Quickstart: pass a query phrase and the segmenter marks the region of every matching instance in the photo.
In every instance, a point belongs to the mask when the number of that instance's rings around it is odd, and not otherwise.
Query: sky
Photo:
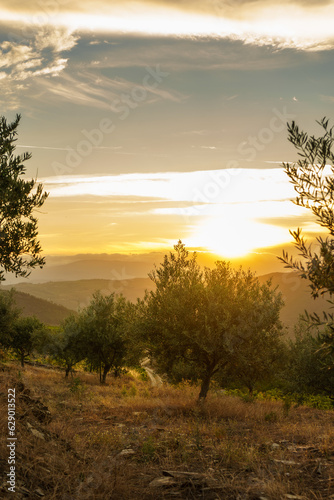
[[[294,162],[298,155],[287,139],[286,123],[294,120],[309,133],[322,133],[315,121],[334,115],[334,35],[332,27],[334,1],[218,0],[82,1],[71,0],[25,1],[2,0],[0,7],[0,114],[11,120],[18,113],[22,114],[16,152],[30,151],[33,156],[26,164],[28,177],[42,182],[50,196],[38,214],[40,238],[44,252],[49,255],[73,255],[79,253],[141,253],[169,248],[181,238],[189,248],[211,251],[226,258],[243,256],[253,252],[279,252],[291,243],[290,230],[301,226],[310,238],[320,231],[308,211],[292,204],[295,193],[282,167],[282,162]]]

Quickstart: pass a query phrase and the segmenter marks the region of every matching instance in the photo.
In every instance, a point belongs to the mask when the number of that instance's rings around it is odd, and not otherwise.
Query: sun
[[[280,227],[272,225],[259,223],[254,220],[232,216],[227,219],[218,217],[210,218],[202,222],[196,229],[191,240],[191,244],[207,248],[210,251],[223,257],[230,258],[243,257],[257,249],[268,247],[287,242],[289,233]]]

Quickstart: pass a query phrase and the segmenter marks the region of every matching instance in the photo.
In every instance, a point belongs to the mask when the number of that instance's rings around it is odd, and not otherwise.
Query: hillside
[[[59,325],[65,318],[74,312],[62,305],[57,304],[20,291],[16,290],[14,296],[18,308],[22,310],[22,316],[36,316],[39,320],[48,325],[53,326]]]
[[[18,284],[13,287],[17,290],[34,296],[63,306],[73,310],[78,310],[88,305],[94,292],[99,289],[105,294],[109,294],[113,292],[121,293],[129,300],[135,302],[137,298],[143,298],[146,289],[149,290],[154,290],[154,285],[149,278],[136,278],[132,279],[116,280],[100,279],[69,281],[62,281],[34,284],[27,282]],[[271,278],[274,287],[278,286],[279,289],[282,293],[285,304],[281,313],[281,320],[289,329],[291,334],[300,314],[303,314],[305,309],[310,312],[317,312],[321,317],[323,310],[328,310],[328,303],[323,297],[316,300],[312,299],[310,293],[307,281],[299,278],[296,273],[271,273],[259,277],[260,282],[264,282]],[[8,289],[12,287],[8,285],[1,288]]]
[[[48,300],[66,307],[70,309],[77,310],[88,305],[94,292],[98,290],[105,294],[109,294],[114,292],[119,294],[121,293],[129,300],[135,302],[138,297],[143,297],[146,289],[152,290],[153,286],[152,281],[148,278],[136,278],[128,280],[118,280],[98,279],[71,281],[62,281],[34,284],[26,282],[18,284],[14,286],[3,286],[3,290],[13,288],[19,291],[33,295],[38,298]]]
[[[273,286],[278,287],[282,294],[285,305],[282,309],[281,314],[281,320],[289,328],[292,333],[293,325],[297,322],[299,315],[304,313],[305,309],[310,313],[317,313],[321,318],[324,311],[329,311],[329,305],[326,299],[322,297],[315,299],[312,298],[310,292],[309,283],[306,279],[302,279],[294,272],[288,273],[271,273],[259,277],[260,282],[264,282],[271,279]]]
[[[42,498],[46,500],[65,499],[123,500],[192,499],[256,500],[311,499],[324,500],[333,498],[334,448],[333,411],[320,410],[303,406],[287,408],[282,401],[248,401],[212,390],[204,405],[197,404],[198,387],[185,384],[181,387],[164,386],[154,387],[133,372],[117,378],[109,377],[105,386],[100,385],[96,374],[77,372],[76,378],[67,381],[61,372],[28,366],[18,374],[17,365],[11,364],[0,370],[0,383],[4,390],[0,394],[0,425],[8,439],[0,439],[0,470],[1,474],[0,495],[2,499]],[[8,489],[7,481],[9,448],[8,423],[8,389],[16,389],[16,410],[18,439],[16,449],[16,490],[14,495]]]

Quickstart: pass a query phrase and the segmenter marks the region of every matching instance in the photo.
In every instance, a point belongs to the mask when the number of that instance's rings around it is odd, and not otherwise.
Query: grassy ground
[[[334,438],[333,411],[324,411],[302,407],[286,409],[278,402],[246,402],[236,397],[211,393],[203,407],[196,404],[198,389],[187,385],[180,388],[165,386],[153,388],[133,372],[118,379],[109,378],[106,386],[100,386],[97,375],[81,373],[66,381],[61,372],[28,366],[22,371],[13,363],[0,372],[1,388],[1,436],[7,438],[7,388],[16,387],[16,491],[14,495],[7,491],[8,451],[6,439],[1,439],[0,469],[1,473],[0,498],[19,498],[118,500],[174,498],[185,499],[325,499],[334,498]],[[151,484],[156,478],[163,478],[164,486]]]

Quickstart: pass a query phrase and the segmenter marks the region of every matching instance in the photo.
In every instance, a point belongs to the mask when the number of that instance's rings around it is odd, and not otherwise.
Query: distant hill
[[[7,285],[2,286],[3,290],[13,288],[16,290],[30,294],[36,297],[56,303],[73,310],[78,310],[88,305],[94,292],[99,290],[104,294],[121,293],[129,300],[135,302],[138,297],[143,297],[145,289],[152,290],[155,286],[149,278],[136,278],[128,280],[115,280],[99,279],[72,281],[61,281],[45,283],[33,284],[26,282],[11,286]]]
[[[263,283],[269,279],[271,279],[273,286],[278,286],[279,290],[281,291],[285,305],[282,309],[281,314],[281,319],[284,324],[289,327],[291,333],[294,326],[298,320],[299,315],[304,313],[305,309],[310,313],[317,313],[321,318],[323,311],[329,311],[329,305],[326,299],[322,297],[315,299],[311,298],[309,283],[308,281],[299,277],[297,273],[293,272],[289,272],[287,273],[272,273],[260,276],[259,275],[259,280]]]
[[[122,259],[118,256],[114,259],[108,259],[103,256],[99,258],[82,258],[68,262],[59,260],[53,260],[42,269],[34,269],[32,275],[24,282],[29,283],[44,283],[60,281],[96,280],[127,280],[135,278],[146,278],[148,274],[154,267],[154,261],[136,260],[130,257]],[[11,277],[6,277],[6,282],[16,285],[18,280]],[[157,257],[157,263],[163,261],[163,256]]]
[[[174,249],[170,248],[163,252],[153,252],[141,254],[83,254],[68,256],[46,256],[46,265],[41,269],[34,269],[25,282],[32,283],[43,283],[59,281],[72,281],[98,279],[121,280],[129,280],[135,278],[147,278],[148,273],[153,269],[155,264],[159,265],[164,260],[164,256]],[[245,268],[250,268],[260,274],[271,272],[281,271],[283,267],[282,263],[278,261],[277,256],[282,254],[281,246],[259,250],[244,257],[229,259],[235,268],[241,265]],[[197,253],[198,263],[202,266],[213,267],[216,260],[225,260],[222,257],[203,250]],[[7,274],[5,283],[15,285],[20,282],[20,278],[16,278],[11,274]],[[294,248],[288,247],[284,249],[294,255]]]
[[[57,304],[76,311],[88,305],[95,291],[100,290],[104,294],[117,293],[121,293],[129,300],[135,302],[137,298],[143,298],[146,289],[153,290],[154,286],[153,282],[148,278],[136,278],[120,280],[97,279],[73,281],[61,281],[45,283],[33,284],[27,282],[18,284],[14,286],[17,291],[32,295],[39,298],[53,303],[47,302],[48,307]],[[311,298],[308,282],[299,278],[297,274],[292,272],[287,273],[272,273],[259,276],[259,280],[263,283],[270,279],[272,280],[273,286],[277,286],[282,293],[285,304],[281,313],[281,320],[290,329],[290,336],[293,332],[293,327],[296,323],[300,314],[303,314],[305,309],[309,312],[316,312],[321,316],[323,311],[330,308],[325,298],[319,298],[315,300]],[[10,285],[2,286],[3,289],[11,289]]]
[[[36,316],[39,320],[48,325],[53,326],[59,325],[64,319],[75,312],[63,306],[37,297],[20,291],[16,290],[14,294],[14,298],[19,309],[22,309],[22,316]]]

